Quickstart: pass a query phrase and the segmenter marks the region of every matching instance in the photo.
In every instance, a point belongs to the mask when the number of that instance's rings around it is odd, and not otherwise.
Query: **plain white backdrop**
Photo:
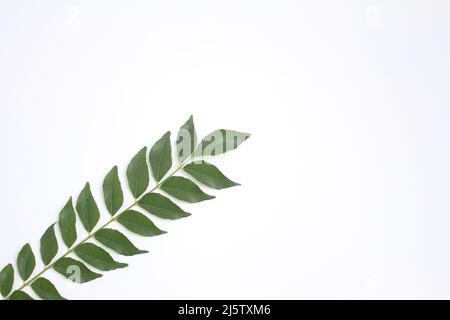
[[[251,138],[237,150],[214,161],[230,178],[243,186],[215,192],[216,200],[183,207],[194,216],[176,222],[154,221],[169,234],[151,239],[131,237],[139,247],[150,250],[150,254],[131,258],[114,257],[131,265],[126,269],[107,273],[103,278],[80,286],[69,283],[50,271],[47,275],[69,299],[270,298],[450,298],[450,2],[442,0],[251,1],[0,1],[0,267],[14,260],[23,243],[30,242],[37,254],[40,237],[70,196],[77,196],[86,181],[90,181],[99,203],[102,178],[115,163],[121,168],[122,178],[128,161],[143,145],[151,145],[168,129],[175,134],[179,126],[193,113],[200,137],[220,127],[253,133]]]

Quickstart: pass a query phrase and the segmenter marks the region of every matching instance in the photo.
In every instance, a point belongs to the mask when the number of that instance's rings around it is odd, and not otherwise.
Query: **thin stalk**
[[[105,228],[115,221],[117,220],[117,218],[125,212],[131,209],[137,205],[139,201],[145,194],[150,193],[158,189],[165,181],[167,179],[172,176],[180,170],[186,165],[184,161],[183,163],[179,165],[177,169],[172,172],[161,181],[156,184],[153,188],[148,191],[144,192],[141,196],[136,199],[134,203],[122,211],[116,214],[107,222],[95,231],[90,233],[87,237],[71,248],[65,253],[53,262],[47,266],[41,271],[37,274],[28,280],[23,283],[22,286],[15,290],[14,290],[8,295],[1,300],[8,300],[12,294],[16,291],[20,291],[24,289],[30,285],[47,271],[53,268],[56,262],[74,252],[78,247],[94,237],[97,232]]]

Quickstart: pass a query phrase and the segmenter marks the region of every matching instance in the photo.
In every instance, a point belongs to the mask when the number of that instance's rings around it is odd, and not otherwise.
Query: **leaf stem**
[[[176,170],[175,170],[158,183],[152,188],[149,191],[145,192],[139,197],[135,199],[134,203],[129,206],[125,209],[120,212],[113,215],[111,219],[95,231],[94,232],[90,232],[88,236],[77,244],[69,248],[67,252],[50,264],[48,265],[41,271],[30,279],[26,281],[16,290],[12,290],[10,294],[3,298],[2,300],[8,300],[12,294],[16,291],[20,291],[24,289],[30,285],[40,277],[46,272],[54,267],[56,262],[74,252],[78,247],[86,242],[95,236],[97,232],[105,228],[118,219],[120,215],[136,206],[140,200],[145,194],[150,193],[158,189],[163,184],[165,180],[172,176],[180,170],[186,165],[185,161],[179,165]]]

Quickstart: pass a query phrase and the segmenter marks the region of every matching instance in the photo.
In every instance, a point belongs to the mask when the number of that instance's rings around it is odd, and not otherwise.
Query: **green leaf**
[[[153,146],[150,151],[149,155],[149,159],[152,171],[153,176],[158,183],[170,169],[172,165],[171,146],[170,136],[170,132],[166,132]]]
[[[89,232],[91,232],[99,221],[100,215],[99,210],[96,203],[91,191],[89,183],[86,184],[79,197],[77,201],[76,208],[81,221],[85,229]]]
[[[165,181],[160,188],[177,199],[192,203],[195,203],[215,198],[214,196],[204,193],[195,183],[188,179],[183,177],[177,176],[172,176],[165,180]]]
[[[102,277],[102,275],[94,272],[87,268],[86,265],[79,261],[71,258],[62,258],[56,262],[54,266],[54,270],[70,280],[76,283],[84,283],[89,282],[98,278]]]
[[[117,221],[129,230],[137,234],[148,237],[157,236],[168,232],[161,230],[149,219],[141,213],[136,211],[131,210],[127,210],[122,214],[118,217]]]
[[[11,294],[11,296],[7,299],[12,300],[34,300],[33,298],[26,293],[22,291],[16,291]]]
[[[58,251],[58,243],[56,238],[54,229],[54,225],[51,225],[46,231],[40,240],[40,252],[42,260],[45,266],[47,266],[53,259],[56,255]]]
[[[122,255],[129,256],[137,255],[139,254],[148,253],[148,251],[137,249],[125,235],[116,230],[106,228],[98,231],[95,235],[95,239],[107,247]]]
[[[12,265],[10,264],[9,264],[3,268],[0,272],[0,292],[3,297],[5,297],[11,292],[14,282],[14,270]]]
[[[19,253],[17,260],[17,266],[18,272],[23,281],[25,281],[30,277],[34,270],[36,264],[35,257],[30,245],[26,244],[21,250]]]
[[[209,187],[216,189],[222,189],[231,187],[239,185],[226,177],[217,167],[205,161],[200,162],[194,162],[187,165],[182,169],[197,180],[202,183]]]
[[[136,199],[145,192],[148,186],[149,182],[149,173],[146,156],[147,150],[145,146],[135,155],[128,166],[126,174],[127,174],[128,184],[131,192]]]
[[[100,270],[104,271],[108,271],[117,269],[127,267],[128,265],[124,263],[116,262],[107,251],[91,243],[84,243],[80,245],[75,249],[75,254],[84,261],[94,267]]]
[[[97,269],[107,271],[126,267],[127,264],[116,261],[112,252],[130,256],[148,252],[138,248],[120,231],[105,228],[113,222],[118,222],[132,232],[149,237],[167,233],[160,229],[143,213],[127,209],[123,214],[124,196],[117,166],[114,166],[103,179],[102,189],[105,204],[108,211],[113,218],[98,230],[95,230],[100,220],[100,212],[89,183],[86,183],[77,200],[70,198],[59,214],[58,223],[62,238],[69,250],[60,258],[56,258],[59,245],[55,233],[55,225],[50,226],[40,239],[40,255],[45,266],[40,272],[35,271],[36,265],[34,251],[28,243],[20,251],[17,258],[16,267],[9,264],[0,271],[0,296],[13,300],[33,300],[22,288],[30,286],[41,299],[64,299],[50,281],[41,277],[48,270],[53,269],[70,280],[80,283],[88,282],[103,276]],[[138,205],[144,210],[160,218],[174,220],[191,215],[179,207],[176,199],[192,203],[216,198],[204,192],[196,183],[200,183],[215,189],[221,189],[239,185],[226,177],[217,167],[204,161],[185,164],[203,156],[218,155],[235,149],[244,141],[249,138],[250,134],[224,129],[216,130],[208,135],[198,144],[193,117],[191,116],[179,130],[176,143],[177,155],[180,166],[176,171],[183,169],[191,178],[169,175],[169,171],[172,165],[172,148],[170,138],[171,133],[167,132],[154,144],[149,153],[145,146],[131,159],[126,171],[127,183],[135,199],[128,208]],[[77,244],[77,215],[90,236]],[[145,195],[149,186],[150,170],[158,183],[153,190],[160,188],[161,193],[151,192]],[[13,291],[16,280],[15,269],[24,282],[17,291]],[[89,238],[96,238],[89,243]],[[74,259],[68,257],[76,255]]]
[[[56,288],[50,281],[45,278],[41,277],[34,281],[31,285],[31,286],[33,290],[41,299],[46,300],[66,300],[65,298],[60,295]]]
[[[194,151],[197,144],[197,137],[192,114],[187,121],[180,129],[178,134],[176,143],[177,145],[177,154],[179,162],[181,163],[190,156]]]
[[[103,183],[103,193],[106,206],[110,214],[113,215],[122,207],[123,203],[123,194],[120,180],[118,174],[118,169],[115,165],[111,170],[106,176]]]
[[[147,193],[138,203],[140,207],[162,219],[171,219],[171,220],[183,218],[192,215],[189,213],[184,211],[172,201],[166,197],[160,194],[156,193]]]
[[[71,197],[65,206],[60,213],[59,218],[59,225],[61,233],[62,238],[67,247],[71,247],[77,239],[76,222],[76,214],[73,205],[72,199]]]
[[[213,132],[206,136],[195,150],[195,156],[213,156],[217,155],[222,154],[235,149],[246,140],[250,137],[250,133],[245,133],[232,130],[221,129]]]

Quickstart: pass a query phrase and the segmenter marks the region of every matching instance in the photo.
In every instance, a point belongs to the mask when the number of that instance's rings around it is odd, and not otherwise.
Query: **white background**
[[[99,201],[102,178],[114,164],[120,165],[122,175],[129,160],[142,146],[154,143],[167,129],[173,132],[193,113],[200,137],[219,127],[251,132],[253,137],[235,151],[215,161],[225,174],[243,186],[216,192],[217,200],[182,206],[194,215],[181,221],[154,221],[170,233],[153,239],[132,237],[136,244],[151,254],[118,260],[131,263],[128,269],[107,273],[103,278],[77,287],[51,272],[47,274],[68,298],[154,299],[187,298],[450,298],[450,2],[445,0],[252,1],[0,1],[0,266],[13,261],[22,245],[30,241],[37,254],[40,235],[53,222],[70,195],[76,197],[88,179]]]

